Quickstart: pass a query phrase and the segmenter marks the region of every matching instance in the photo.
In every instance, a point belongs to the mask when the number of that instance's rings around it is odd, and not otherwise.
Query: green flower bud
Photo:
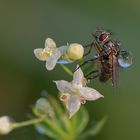
[[[47,99],[42,97],[43,98],[39,98],[36,102],[35,106],[35,110],[34,110],[36,115],[38,116],[47,115],[52,116],[50,117],[54,116],[54,111],[50,103]]]
[[[69,45],[67,52],[68,57],[73,60],[77,60],[82,58],[84,53],[84,49],[82,45],[77,43],[73,43]]]

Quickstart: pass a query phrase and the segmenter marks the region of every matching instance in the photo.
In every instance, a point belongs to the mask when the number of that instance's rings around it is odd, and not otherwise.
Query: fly
[[[93,58],[84,62],[80,67],[88,63],[96,62],[97,66],[97,70],[94,70],[84,76],[89,80],[91,79],[95,79],[97,77],[99,77],[99,79],[101,82],[105,82],[109,80],[112,80],[112,83],[113,87],[117,87],[118,83],[119,73],[119,67],[127,68],[127,67],[131,66],[132,62],[132,57],[131,53],[121,49],[121,45],[120,42],[116,41],[114,41],[111,37],[111,33],[102,29],[97,29],[95,33],[93,34],[92,34],[95,40],[94,42],[88,45],[85,45],[86,49],[88,47],[90,48],[88,53],[84,54],[86,55],[89,54],[92,48],[94,47],[97,53],[97,55]]]

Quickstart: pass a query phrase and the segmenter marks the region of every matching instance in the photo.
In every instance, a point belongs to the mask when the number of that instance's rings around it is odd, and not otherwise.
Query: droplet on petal
[[[61,64],[65,64],[63,65],[70,63],[66,60],[60,60],[56,63]]]

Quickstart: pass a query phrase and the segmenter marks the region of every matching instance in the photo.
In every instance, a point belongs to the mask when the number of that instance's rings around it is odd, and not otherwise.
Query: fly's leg
[[[99,71],[97,70],[93,70],[95,71],[92,71],[86,75],[85,74],[85,78],[88,80],[91,80],[96,78],[99,77]]]
[[[82,64],[77,67],[74,71],[74,72],[78,70],[79,68],[84,66],[85,65],[89,63],[91,63],[98,59],[98,56],[97,58],[91,59],[86,61]]]
[[[94,45],[94,43],[92,43],[90,44],[82,46],[85,48],[89,48],[88,52],[87,51],[84,55],[84,57],[88,55],[89,54],[90,54],[91,51]]]
[[[96,50],[98,54],[102,54],[101,53],[103,50],[101,46],[101,45],[98,44],[96,40],[95,42],[92,43],[84,46],[84,48],[86,48],[90,47],[87,53],[84,54],[84,57],[88,55],[88,53],[89,55],[91,51],[94,47],[95,49]]]

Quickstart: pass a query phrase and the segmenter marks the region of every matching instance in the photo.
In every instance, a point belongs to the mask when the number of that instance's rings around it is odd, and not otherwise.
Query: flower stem
[[[62,64],[60,64],[61,68],[68,74],[71,76],[73,76],[73,74],[71,70],[64,65]]]
[[[45,120],[44,119],[47,117],[40,117],[42,118],[38,118],[34,119],[21,122],[15,123],[12,124],[12,127],[13,129],[22,127],[36,124],[41,122]]]

